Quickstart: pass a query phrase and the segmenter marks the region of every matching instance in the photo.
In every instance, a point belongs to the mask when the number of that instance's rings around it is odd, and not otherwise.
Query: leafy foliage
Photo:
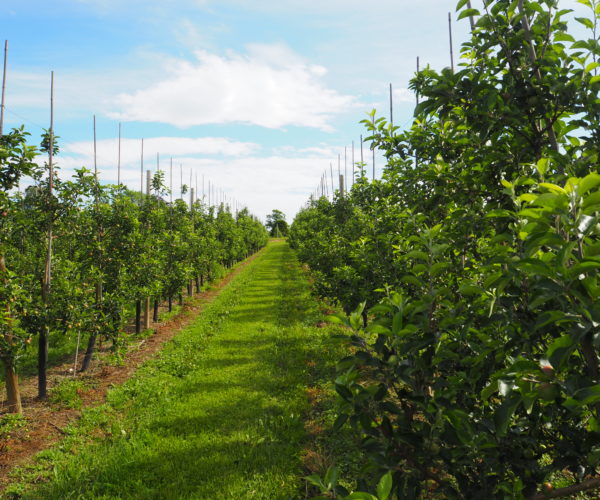
[[[268,234],[263,225],[245,209],[233,215],[227,206],[207,207],[197,202],[192,208],[180,199],[171,204],[161,199],[167,192],[164,183],[164,172],[157,172],[152,181],[152,196],[141,195],[122,186],[101,185],[94,174],[85,168],[79,169],[71,180],[62,180],[55,176],[52,195],[49,190],[49,182],[35,162],[36,148],[27,145],[24,129],[17,129],[0,138],[0,309],[0,357],[11,366],[23,355],[34,336],[47,329],[51,335],[67,335],[88,334],[91,347],[98,336],[111,339],[116,350],[133,303],[146,297],[169,298],[180,293],[192,280],[214,276],[221,267],[230,266],[266,245]],[[43,282],[46,269],[49,227],[52,227],[52,279],[49,298],[44,296]],[[16,190],[22,178],[27,178],[28,187],[22,192]],[[49,135],[45,132],[41,149],[49,149]]]
[[[410,83],[420,98],[412,128],[401,132],[373,114],[363,122],[372,134],[369,139],[388,157],[383,179],[370,183],[360,175],[350,193],[331,202],[322,197],[299,214],[290,228],[290,241],[314,273],[317,292],[339,302],[349,315],[332,319],[351,327],[352,354],[340,362],[336,386],[345,404],[337,424],[349,423],[361,433],[363,446],[370,457],[363,481],[366,490],[375,487],[366,479],[391,470],[397,498],[523,498],[534,494],[547,481],[565,471],[578,481],[595,474],[600,461],[599,309],[600,226],[599,153],[600,79],[595,75],[600,49],[595,30],[600,13],[597,2],[581,2],[591,7],[591,18],[580,22],[593,31],[591,39],[575,41],[567,31],[566,10],[559,10],[557,0],[515,2],[489,0],[481,13],[465,10],[466,2],[459,2],[460,17],[479,15],[471,40],[462,47],[463,63],[459,71],[424,69]]]

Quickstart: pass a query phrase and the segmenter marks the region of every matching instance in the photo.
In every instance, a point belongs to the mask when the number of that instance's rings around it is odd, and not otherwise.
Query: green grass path
[[[34,466],[20,472],[20,480],[8,490],[21,493],[22,498],[64,499],[68,498],[213,499],[285,499],[304,498],[300,455],[307,438],[303,427],[308,405],[305,388],[316,377],[307,360],[316,361],[318,366],[327,366],[327,335],[314,325],[318,319],[318,305],[310,297],[307,284],[287,243],[275,240],[231,282],[197,320],[167,345],[159,357],[145,364],[130,381],[110,392],[107,405],[85,412],[80,422],[68,430],[70,435],[61,446],[42,453]],[[29,483],[36,474],[46,475],[50,480],[33,488]]]

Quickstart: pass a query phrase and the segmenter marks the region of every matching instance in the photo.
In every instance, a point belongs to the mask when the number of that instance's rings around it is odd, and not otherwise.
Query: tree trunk
[[[171,312],[172,312],[172,297],[173,296],[169,295],[168,300],[168,311]]]
[[[200,279],[198,276],[195,278],[196,288],[196,292],[199,293],[201,292],[201,288]]]
[[[7,392],[8,411],[14,413],[22,413],[22,409],[18,379],[15,369],[14,360],[5,358],[3,361],[5,369],[5,381]],[[8,330],[5,336],[9,344],[12,340],[12,319],[10,305],[11,304],[7,303],[4,312],[6,316]],[[5,259],[4,255],[0,254],[0,273],[4,274],[8,272],[5,263]],[[6,285],[8,280],[6,278],[2,280]]]
[[[38,399],[42,400],[47,397],[47,374],[48,352],[48,329],[45,325],[39,333],[38,346]]]
[[[184,304],[183,294],[181,292],[179,295],[179,305],[181,306],[185,305]]]
[[[137,300],[135,304],[136,309],[135,324],[135,331],[138,335],[141,331],[141,300]]]
[[[204,284],[204,277],[201,273],[200,278],[200,286],[203,286]]]
[[[93,333],[89,338],[87,347],[86,351],[80,372],[84,372],[88,370],[91,363],[92,357],[94,352],[97,334]]]
[[[190,280],[187,287],[188,289],[188,295],[189,297],[193,297],[193,280]]]
[[[154,301],[153,314],[153,320],[154,322],[158,322],[159,320],[159,299],[155,299]]]
[[[8,410],[9,413],[21,413],[23,412],[20,395],[20,392],[18,384],[18,378],[13,363],[7,360],[4,360],[5,372],[5,380],[7,392]]]
[[[151,325],[150,306],[150,298],[146,297],[144,301],[144,329],[149,329]]]

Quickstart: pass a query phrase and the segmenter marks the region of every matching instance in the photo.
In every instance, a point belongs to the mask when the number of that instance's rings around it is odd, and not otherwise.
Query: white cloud
[[[157,152],[162,154],[164,159],[170,156],[177,157],[188,155],[206,155],[245,156],[254,153],[260,149],[259,145],[254,143],[234,141],[228,138],[212,137],[191,138],[181,137],[155,137],[144,140],[144,146],[145,156],[156,155]],[[93,141],[81,141],[67,144],[63,147],[62,152],[67,154],[82,157],[83,161],[91,162],[93,152]],[[123,138],[121,142],[121,158],[123,163],[138,161],[141,153],[141,140]],[[118,139],[105,139],[97,142],[97,152],[100,157],[118,156]]]
[[[393,89],[393,96],[395,101],[402,102],[415,103],[416,98],[414,92],[406,88],[399,88],[397,89]]]
[[[280,128],[292,125],[331,130],[329,120],[332,115],[343,111],[356,103],[353,97],[340,94],[334,90],[326,87],[321,81],[326,71],[324,67],[308,64],[287,47],[279,44],[269,45],[256,44],[248,46],[248,53],[244,55],[229,51],[224,57],[204,51],[196,51],[197,60],[193,62],[178,61],[168,78],[143,90],[119,96],[117,100],[120,110],[109,115],[114,118],[125,121],[160,122],[182,127],[206,124],[239,123],[253,124],[269,128]]]
[[[262,219],[275,208],[285,211],[290,221],[316,187],[322,174],[330,175],[330,162],[334,162],[333,169],[337,181],[336,155],[341,149],[343,170],[343,148],[328,146],[309,148],[284,147],[278,152],[263,156],[257,155],[257,146],[250,143],[236,143],[227,139],[215,138],[192,139],[186,138],[156,138],[145,141],[145,158],[144,169],[156,170],[156,150],[161,149],[160,161],[161,169],[165,171],[167,186],[171,183],[168,153],[169,147],[179,152],[173,159],[173,198],[180,198],[180,183],[190,185],[190,173],[192,187],[198,186],[199,198],[202,194],[202,179],[204,175],[204,189],[207,201],[209,181],[220,192],[221,188],[229,201],[236,200]],[[56,160],[60,168],[60,177],[67,180],[81,165],[93,170],[93,144],[89,142],[79,142],[65,145]],[[134,190],[140,190],[140,141],[128,139],[122,142],[121,171],[121,182]],[[99,176],[102,183],[117,183],[117,143],[113,140],[97,142]],[[219,152],[228,152],[231,156],[199,157],[198,154],[211,154]],[[331,189],[331,179],[327,177],[327,190]],[[350,168],[350,156],[348,156],[348,168]],[[183,197],[188,200],[188,194]]]

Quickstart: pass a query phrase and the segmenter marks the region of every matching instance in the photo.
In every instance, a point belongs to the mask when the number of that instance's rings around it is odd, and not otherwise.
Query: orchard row
[[[410,82],[419,97],[412,128],[402,132],[374,115],[364,123],[372,132],[370,139],[388,157],[383,179],[370,183],[362,172],[349,193],[315,200],[297,216],[290,229],[290,241],[314,275],[318,293],[340,304],[349,315],[337,318],[352,328],[353,354],[340,362],[336,388],[345,403],[337,424],[349,423],[362,435],[362,456],[368,457],[359,485],[375,490],[369,479],[389,472],[397,498],[536,498],[540,491],[572,484],[574,491],[597,487],[600,458],[600,381],[598,357],[600,346],[600,189],[600,78],[597,74],[600,46],[596,30],[600,16],[600,3],[589,0],[579,2],[591,8],[591,17],[575,20],[591,31],[588,39],[575,40],[556,1],[485,0],[482,12],[465,8],[466,1],[459,2],[460,16],[478,19],[470,41],[462,47],[463,64],[457,71],[424,69]],[[343,489],[329,481],[327,494],[344,497]]]
[[[71,180],[61,180],[54,174],[50,190],[48,168],[40,168],[35,162],[37,149],[27,145],[27,134],[19,129],[0,137],[0,312],[0,358],[4,365],[9,408],[14,411],[21,411],[16,371],[19,358],[38,344],[39,397],[46,396],[46,375],[49,337],[56,335],[79,336],[85,348],[81,370],[88,368],[98,338],[111,339],[115,348],[122,342],[124,328],[135,313],[137,331],[141,328],[142,310],[146,310],[146,324],[150,302],[168,301],[170,309],[174,300],[181,300],[182,290],[197,288],[227,267],[247,257],[265,245],[269,237],[263,225],[245,209],[232,214],[227,206],[207,207],[197,200],[191,207],[181,199],[169,204],[165,201],[164,172],[156,172],[147,195],[130,191],[125,186],[101,185],[94,174],[84,168],[78,170]],[[26,177],[29,185],[22,193],[16,188]]]

